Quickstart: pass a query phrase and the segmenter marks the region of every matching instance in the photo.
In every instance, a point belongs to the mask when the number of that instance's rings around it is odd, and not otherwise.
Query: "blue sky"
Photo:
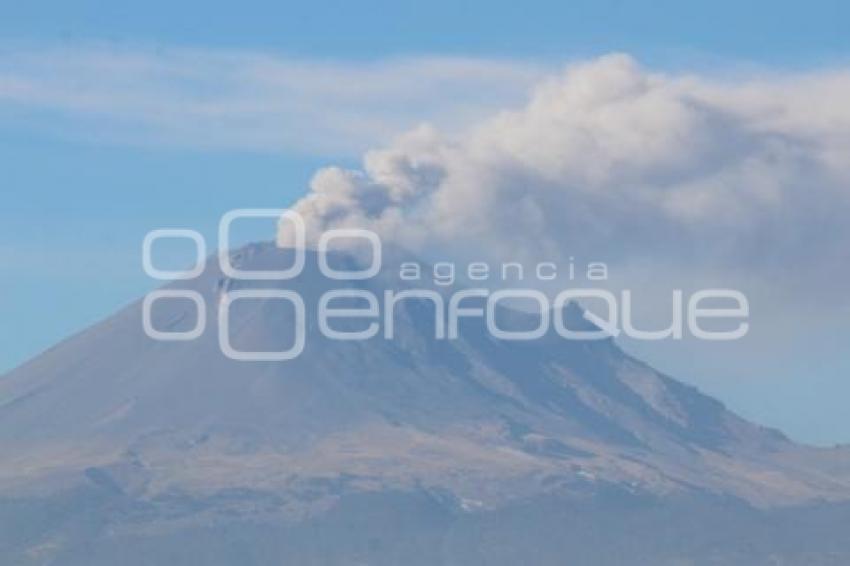
[[[194,2],[151,2],[128,6],[105,1],[65,3],[43,2],[7,3],[0,26],[0,34],[9,38],[69,41],[94,38],[116,41],[149,41],[173,44],[272,49],[291,54],[338,58],[375,57],[403,53],[434,53],[569,57],[621,50],[647,57],[672,60],[691,56],[740,58],[777,63],[799,63],[846,56],[846,2],[822,0],[803,3],[784,0],[743,2],[724,0],[705,2],[599,0],[595,1],[549,2],[468,1],[402,2],[367,1],[354,3],[339,0],[331,2],[245,2],[237,9],[218,3]]]
[[[233,56],[245,56],[260,65],[264,56],[321,71],[306,76],[310,88],[295,108],[275,108],[281,124],[294,124],[286,134],[247,135],[238,143],[226,143],[232,116],[210,131],[182,122],[169,129],[148,115],[138,122],[120,106],[102,114],[69,113],[70,100],[37,107],[0,98],[0,259],[3,271],[0,286],[0,371],[4,371],[133,300],[154,286],[141,271],[139,249],[145,232],[159,226],[182,226],[200,229],[212,243],[218,216],[234,207],[282,207],[303,194],[314,171],[325,164],[355,165],[362,151],[384,141],[384,135],[429,118],[449,126],[467,116],[516,101],[537,75],[564,63],[616,51],[629,52],[651,68],[731,73],[744,69],[810,69],[844,64],[850,52],[850,10],[844,2],[507,2],[336,2],[289,5],[278,2],[240,3],[236,9],[203,2],[152,2],[121,6],[116,2],[5,3],[0,20],[0,71],[19,72],[33,53],[39,69],[23,71],[46,81],[66,63],[88,64],[90,52],[182,62],[189,52],[212,67]],[[850,368],[841,343],[818,340],[806,347],[817,351],[818,365],[807,360],[794,366],[782,360],[756,367],[711,365],[694,379],[745,413],[815,442],[850,441],[850,422],[840,401],[850,390],[840,379]],[[430,105],[431,91],[415,98],[416,76],[398,75],[395,61],[411,61],[424,73],[436,73],[428,62],[437,58],[491,60],[467,74],[459,62],[457,72],[439,79],[439,89],[461,93],[455,106]],[[354,75],[373,78],[385,91],[332,98],[347,85],[324,85],[321,69],[349,68]],[[350,126],[314,127],[316,107],[351,104],[336,119]],[[743,380],[743,373],[774,370],[782,382],[766,392],[763,380]],[[386,108],[382,92],[400,92],[417,104]],[[820,389],[791,382],[789,375],[809,371]],[[354,119],[362,115],[377,128],[359,137],[350,133],[362,128]],[[108,97],[122,87],[106,78],[101,95]],[[689,366],[686,358],[669,362],[671,372]],[[711,382],[705,375],[710,371],[725,374],[725,380]],[[304,123],[295,119],[297,108],[306,107]],[[164,81],[145,96],[169,88]],[[206,77],[192,87],[203,91]]]

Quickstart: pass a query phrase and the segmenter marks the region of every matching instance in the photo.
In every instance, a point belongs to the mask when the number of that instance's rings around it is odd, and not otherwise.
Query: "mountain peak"
[[[20,456],[0,466],[0,486],[26,484],[41,489],[105,480],[150,499],[178,490],[191,493],[247,488],[292,494],[291,486],[312,478],[336,478],[355,491],[369,485],[398,490],[414,484],[447,491],[458,498],[491,506],[519,497],[585,489],[589,485],[614,485],[648,493],[720,492],[765,505],[822,498],[839,499],[850,493],[850,482],[827,477],[835,458],[794,444],[729,412],[722,404],[624,354],[612,340],[570,341],[550,333],[538,340],[517,341],[494,339],[480,319],[463,320],[456,339],[435,337],[437,308],[427,298],[409,297],[395,305],[392,339],[380,333],[366,340],[336,341],[319,332],[315,308],[322,294],[333,288],[367,290],[376,296],[411,288],[394,274],[391,260],[374,279],[332,282],[320,274],[315,252],[308,251],[303,274],[290,281],[243,280],[226,277],[213,257],[199,278],[165,287],[196,292],[203,298],[207,327],[194,341],[154,341],[143,332],[141,300],[0,379],[0,445]],[[273,289],[298,291],[304,298],[306,338],[302,354],[292,360],[244,362],[225,357],[220,347],[218,309],[225,293]],[[231,304],[227,339],[239,351],[274,351],[293,343],[293,314],[286,302],[260,298]],[[230,259],[240,270],[283,269],[295,252],[261,242],[231,252]],[[151,324],[160,330],[181,331],[198,322],[193,301],[164,299],[152,309]],[[500,308],[498,315],[523,326],[535,316]],[[573,324],[584,320],[579,305],[567,305],[566,316]],[[329,260],[352,269],[356,261],[343,253]],[[342,321],[348,331],[362,329],[362,321]],[[431,284],[445,296],[451,290]]]

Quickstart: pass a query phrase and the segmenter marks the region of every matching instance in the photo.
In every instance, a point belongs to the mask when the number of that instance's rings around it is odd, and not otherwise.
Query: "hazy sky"
[[[217,8],[201,2],[150,2],[127,8],[110,2],[16,3],[5,7],[0,22],[0,282],[0,371],[6,370],[141,295],[153,286],[140,269],[140,243],[147,230],[165,225],[199,228],[211,243],[218,217],[230,208],[286,206],[304,194],[314,173],[323,166],[359,167],[363,152],[389,143],[398,134],[427,121],[448,135],[473,127],[504,108],[522,108],[539,80],[562,72],[564,65],[624,51],[652,72],[691,73],[728,83],[743,77],[799,76],[845,69],[850,48],[846,27],[850,11],[843,2],[704,2],[701,7],[681,2],[451,2],[333,2],[292,7],[277,3],[241,3],[237,9]],[[850,355],[842,333],[846,310],[824,317],[804,303],[789,311],[805,319],[778,344],[777,333],[757,332],[750,342],[719,350],[696,346],[632,347],[674,376],[694,382],[744,414],[803,439],[819,442],[850,442],[850,419],[843,403],[850,395]],[[244,234],[244,238],[274,237],[269,226]]]

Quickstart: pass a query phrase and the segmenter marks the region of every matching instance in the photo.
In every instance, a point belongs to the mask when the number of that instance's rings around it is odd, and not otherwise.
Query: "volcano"
[[[367,281],[329,281],[318,272],[315,253],[308,252],[304,274],[288,282],[229,279],[211,259],[198,279],[168,284],[167,289],[191,290],[201,295],[207,326],[195,340],[157,341],[144,334],[141,301],[50,349],[0,379],[0,556],[2,564],[544,564],[848,564],[850,555],[850,450],[806,447],[735,415],[719,402],[625,354],[613,340],[567,341],[553,333],[527,342],[494,339],[480,320],[464,320],[457,340],[435,340],[435,308],[428,300],[412,298],[396,305],[393,339],[332,340],[319,333],[314,310],[307,309],[305,346],[299,357],[283,362],[234,360],[221,353],[217,309],[227,292],[262,289],[294,290],[313,306],[325,290],[343,287],[381,293],[401,286],[390,267]],[[293,312],[277,300],[257,299],[232,304],[227,332],[228,342],[241,351],[274,351],[293,343]],[[160,331],[181,332],[196,325],[198,314],[194,302],[166,297],[152,309],[151,324]],[[292,251],[262,242],[231,252],[231,261],[243,271],[273,269],[291,262]],[[498,316],[517,326],[529,325],[533,315],[503,309]],[[568,305],[563,316],[575,326],[588,325],[579,306]],[[335,261],[357,263],[343,254]]]

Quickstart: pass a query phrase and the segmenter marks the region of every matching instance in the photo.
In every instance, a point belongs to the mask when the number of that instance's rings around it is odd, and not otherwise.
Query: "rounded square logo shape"
[[[156,229],[147,233],[143,241],[143,268],[146,274],[152,278],[162,280],[183,280],[194,279],[203,273],[206,254],[206,244],[202,235],[195,230],[185,229]],[[195,243],[196,251],[195,265],[189,270],[160,270],[153,265],[152,254],[152,248],[155,241],[169,238],[179,238],[190,239]]]
[[[222,216],[219,225],[219,261],[221,270],[227,277],[244,280],[287,280],[296,277],[302,272],[305,262],[305,249],[306,231],[304,222],[300,214],[294,211],[286,209],[237,209],[228,212]],[[242,270],[232,265],[230,258],[229,242],[230,238],[230,226],[236,220],[243,218],[275,218],[281,221],[290,221],[294,226],[294,262],[292,266],[283,270]]]
[[[143,300],[142,317],[144,331],[149,338],[161,341],[189,341],[200,337],[204,332],[206,324],[206,304],[201,294],[196,291],[172,289],[160,289],[147,294]],[[192,330],[175,332],[158,330],[153,326],[151,317],[153,305],[157,300],[169,298],[189,299],[195,304],[197,315],[196,325]]]
[[[294,291],[275,289],[246,289],[227,292],[222,296],[219,305],[219,344],[222,352],[229,358],[240,361],[286,361],[298,357],[304,349],[306,339],[305,335],[306,327],[305,305],[300,295]],[[242,351],[234,349],[230,341],[229,321],[231,305],[236,301],[249,299],[280,299],[289,301],[293,304],[295,316],[295,338],[294,343],[290,349],[282,351]]]
[[[363,229],[333,229],[322,232],[318,244],[318,263],[321,273],[330,279],[337,280],[361,280],[373,277],[380,272],[382,260],[382,247],[381,240],[375,232]],[[363,239],[369,242],[372,249],[372,262],[368,268],[354,271],[344,271],[333,269],[328,263],[327,255],[329,242],[336,238]]]

